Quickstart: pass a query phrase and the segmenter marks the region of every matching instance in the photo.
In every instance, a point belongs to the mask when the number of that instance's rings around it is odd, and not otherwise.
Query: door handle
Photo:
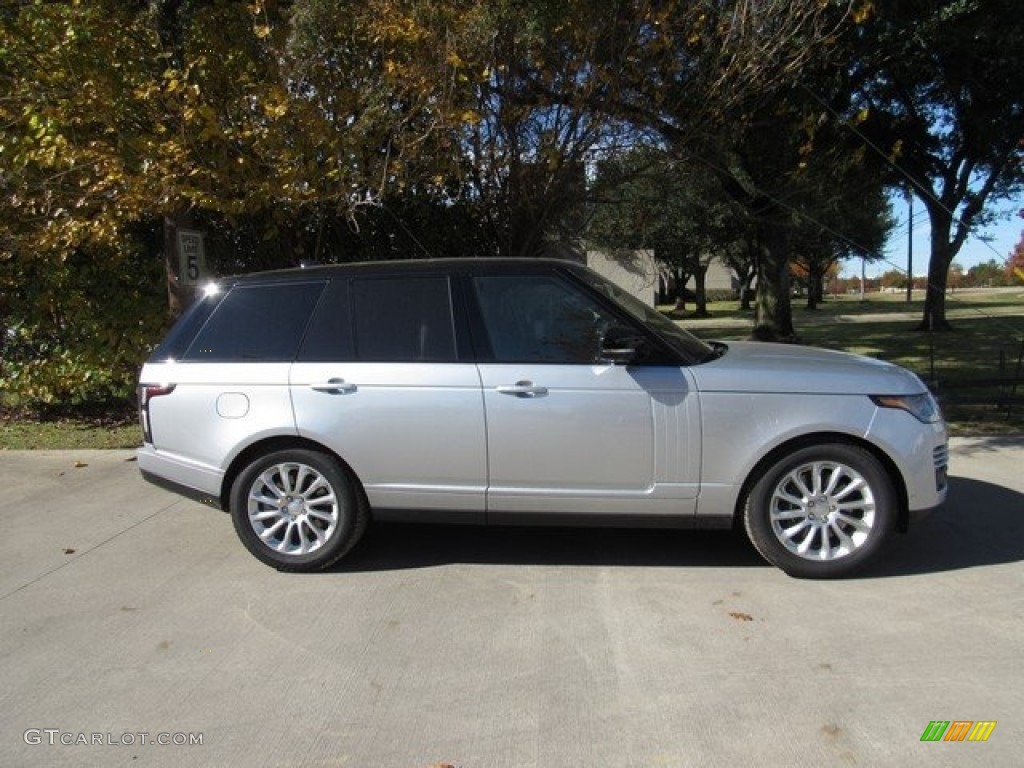
[[[513,385],[504,385],[496,387],[496,391],[501,394],[507,394],[522,398],[530,398],[544,396],[548,394],[548,388],[536,385],[529,381],[520,381]]]
[[[327,382],[318,384],[311,384],[310,386],[314,391],[336,394],[349,394],[357,391],[357,385],[352,383],[347,383],[343,378],[330,378]]]

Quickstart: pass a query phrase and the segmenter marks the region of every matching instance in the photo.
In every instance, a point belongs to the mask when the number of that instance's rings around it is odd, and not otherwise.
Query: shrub
[[[166,313],[162,291],[162,262],[156,257],[144,258],[140,250],[126,245],[115,250],[91,253],[77,252],[63,261],[11,257],[0,262],[0,288],[7,298],[0,308],[0,391],[3,405],[25,409],[54,408],[127,402],[132,400],[138,366],[165,327]]]

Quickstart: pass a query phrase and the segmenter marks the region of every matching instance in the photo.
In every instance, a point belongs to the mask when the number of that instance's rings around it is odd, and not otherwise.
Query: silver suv
[[[145,442],[137,457],[145,478],[230,513],[239,538],[255,557],[282,570],[305,571],[328,567],[354,547],[370,520],[689,527],[743,527],[763,557],[796,577],[833,577],[849,574],[871,560],[893,530],[905,530],[910,518],[940,504],[946,495],[947,433],[935,401],[917,376],[890,363],[819,349],[757,343],[704,343],[593,272],[573,263],[541,260],[440,260],[321,267],[255,274],[219,281],[180,320],[142,368],[138,395]]]

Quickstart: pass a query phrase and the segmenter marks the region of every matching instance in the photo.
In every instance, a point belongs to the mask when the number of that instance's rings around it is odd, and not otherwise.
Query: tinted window
[[[473,279],[475,290],[495,360],[501,362],[593,363],[600,361],[600,342],[605,330],[619,322],[592,299],[574,287],[556,278],[547,276],[486,276]]]
[[[221,300],[222,296],[214,293],[207,293],[190,307],[185,312],[174,325],[161,343],[153,352],[149,359],[150,362],[163,362],[181,359],[198,331],[208,319]]]
[[[689,362],[705,362],[716,357],[714,349],[710,346],[683,329],[659,312],[640,301],[617,285],[588,269],[581,269],[576,274],[593,288],[614,301],[632,316],[646,325],[655,329],[677,352],[682,354]]]
[[[237,286],[226,295],[186,352],[184,360],[281,362],[294,359],[304,330],[323,287],[323,283],[287,283],[289,284]]]
[[[452,361],[456,359],[452,307],[448,279],[444,277],[403,277],[399,278],[373,278],[354,280],[350,286],[357,358],[364,361]]]
[[[334,280],[328,287],[317,307],[299,355],[299,360],[305,362],[315,362],[347,361],[354,359],[354,344],[350,314],[349,287],[349,280]]]

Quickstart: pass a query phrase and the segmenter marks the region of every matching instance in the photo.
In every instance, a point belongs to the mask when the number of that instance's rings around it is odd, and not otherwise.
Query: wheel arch
[[[809,447],[839,443],[862,448],[878,460],[891,481],[897,497],[896,529],[901,532],[906,532],[909,522],[909,510],[908,493],[905,481],[897,465],[885,451],[875,444],[867,440],[841,432],[820,432],[798,436],[776,446],[759,460],[748,473],[736,498],[733,517],[733,528],[743,529],[743,513],[747,498],[752,488],[768,468],[788,454]]]
[[[315,451],[330,456],[352,480],[359,502],[368,509],[367,497],[358,476],[347,462],[335,452],[320,443],[297,435],[278,435],[264,438],[246,447],[230,463],[223,477],[220,492],[221,508],[226,512],[230,513],[231,488],[239,474],[258,456],[281,450],[300,449]]]

